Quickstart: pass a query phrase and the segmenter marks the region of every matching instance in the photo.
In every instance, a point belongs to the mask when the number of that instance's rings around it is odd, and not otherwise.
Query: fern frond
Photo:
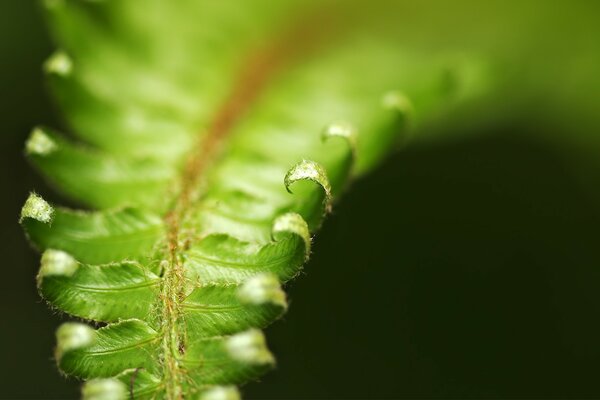
[[[35,129],[25,147],[28,158],[56,189],[93,211],[75,211],[55,206],[33,193],[23,207],[21,221],[31,242],[43,252],[38,281],[39,292],[52,306],[85,320],[106,324],[97,330],[83,323],[66,322],[57,332],[56,360],[63,373],[86,380],[83,398],[178,398],[229,399],[238,397],[235,386],[256,378],[275,364],[260,329],[284,314],[288,306],[281,285],[297,275],[310,253],[311,237],[351,178],[371,170],[411,128],[460,102],[476,97],[486,86],[479,80],[469,81],[449,100],[443,83],[448,61],[401,51],[381,40],[337,40],[303,53],[305,46],[324,39],[306,33],[314,27],[304,19],[298,28],[286,29],[299,5],[307,2],[254,0],[241,2],[182,0],[138,0],[116,1],[46,0],[45,5],[52,31],[60,48],[44,65],[51,87],[73,135],[71,139],[43,126]]]

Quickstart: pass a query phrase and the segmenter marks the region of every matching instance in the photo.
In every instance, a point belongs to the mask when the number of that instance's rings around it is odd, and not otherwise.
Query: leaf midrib
[[[180,178],[180,191],[174,205],[164,218],[167,228],[167,246],[169,259],[163,274],[162,304],[164,373],[164,378],[167,382],[166,396],[170,399],[181,398],[181,383],[183,379],[178,363],[182,355],[178,350],[187,346],[180,345],[186,335],[180,331],[179,316],[182,303],[176,299],[183,299],[185,284],[183,265],[181,260],[180,237],[180,227],[188,212],[195,197],[200,196],[195,191],[210,165],[214,163],[222,153],[223,143],[234,127],[252,106],[280,69],[293,58],[304,52],[322,35],[323,31],[319,29],[314,29],[315,24],[308,23],[310,19],[302,17],[290,25],[290,29],[282,35],[277,35],[278,40],[263,48],[250,53],[245,63],[240,64],[245,66],[237,75],[229,95],[217,111],[207,129],[203,131],[197,148],[189,156]],[[313,18],[319,14],[309,15]]]

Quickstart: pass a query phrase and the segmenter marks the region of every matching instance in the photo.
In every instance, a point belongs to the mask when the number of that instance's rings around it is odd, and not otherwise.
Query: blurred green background
[[[290,286],[291,308],[286,317],[267,330],[270,345],[278,359],[278,368],[259,383],[244,387],[247,398],[600,398],[598,376],[600,369],[600,248],[599,244],[600,200],[596,186],[600,153],[593,144],[598,136],[598,80],[590,81],[600,67],[580,49],[584,37],[588,45],[600,42],[586,30],[572,42],[569,27],[580,30],[579,17],[599,21],[600,15],[580,12],[554,18],[564,21],[550,37],[538,39],[550,48],[573,48],[579,72],[563,75],[560,66],[549,59],[538,77],[539,96],[573,96],[562,120],[552,117],[558,109],[526,109],[485,126],[486,134],[434,145],[410,147],[386,161],[370,178],[357,182],[324,226],[305,274]],[[78,384],[60,377],[52,359],[53,331],[64,318],[49,311],[36,292],[34,280],[39,259],[26,242],[17,221],[20,207],[33,187],[51,201],[56,199],[22,158],[22,145],[32,126],[41,123],[55,126],[59,124],[45,90],[40,65],[52,50],[35,0],[3,0],[0,4],[1,209],[0,221],[3,268],[0,288],[2,319],[0,334],[0,398],[77,398]],[[542,137],[566,137],[584,130],[591,137],[571,147]],[[579,1],[576,6],[598,11],[592,2]],[[554,1],[538,2],[541,12]]]

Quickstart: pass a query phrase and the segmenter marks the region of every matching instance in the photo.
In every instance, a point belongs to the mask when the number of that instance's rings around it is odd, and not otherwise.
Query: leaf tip
[[[199,400],[241,400],[240,394],[237,388],[233,386],[215,386],[205,391],[200,395]]]
[[[54,208],[40,196],[35,193],[31,193],[25,203],[21,211],[20,222],[21,222],[25,219],[29,218],[45,223],[51,223],[53,218],[54,212]]]
[[[354,144],[356,135],[356,130],[353,125],[345,121],[336,121],[326,126],[323,130],[321,136],[322,141],[326,141],[331,138],[338,137],[345,139],[354,148]]]
[[[414,111],[414,107],[410,99],[402,92],[397,90],[393,90],[384,94],[381,101],[382,107],[389,110],[394,110],[400,113],[406,117],[408,117],[412,115]]]
[[[82,386],[81,396],[82,400],[123,400],[128,398],[129,394],[126,385],[122,382],[116,379],[110,378],[105,379],[94,379],[87,382]]]
[[[63,6],[65,3],[65,1],[63,0],[43,0],[43,4],[47,9],[51,10],[56,9]]]
[[[243,303],[258,305],[269,303],[278,305],[285,309],[287,306],[286,296],[276,276],[268,273],[259,274],[250,278],[242,284],[237,293],[239,299]]]
[[[255,365],[273,364],[275,360],[272,354],[268,349],[266,345],[266,341],[263,333],[257,329],[253,329],[230,336],[226,341],[226,347],[229,354],[232,358],[240,362]]]
[[[73,69],[73,62],[66,52],[58,50],[47,59],[44,64],[43,68],[46,73],[60,76],[64,77],[70,75]]]
[[[303,160],[291,167],[284,178],[284,182],[286,189],[289,193],[293,193],[290,188],[293,183],[302,180],[310,180],[320,185],[323,189],[325,193],[325,203],[329,204],[332,197],[331,190],[331,186],[325,170],[319,163],[309,160]]]
[[[56,357],[59,361],[65,352],[83,347],[87,347],[93,343],[95,336],[95,331],[89,326],[85,324],[72,322],[63,323],[57,330],[56,335],[57,342],[56,351]]]
[[[273,223],[272,232],[273,237],[277,237],[277,234],[285,232],[295,234],[302,238],[306,247],[306,257],[307,259],[310,253],[311,243],[310,231],[307,223],[301,215],[293,212],[291,212],[278,216]]]
[[[42,255],[41,260],[41,265],[39,275],[40,277],[49,276],[72,276],[77,271],[79,264],[71,255],[63,251],[51,249],[47,249]]]
[[[58,147],[57,143],[45,132],[43,128],[38,127],[34,128],[26,142],[25,149],[27,154],[38,155],[43,156],[48,155],[54,152]]]

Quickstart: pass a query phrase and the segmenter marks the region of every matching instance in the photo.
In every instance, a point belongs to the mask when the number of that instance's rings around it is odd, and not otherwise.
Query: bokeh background
[[[578,9],[554,19],[562,22],[543,43],[564,51],[541,67],[538,84],[545,96],[564,96],[555,108],[539,109],[534,106],[473,130],[486,129],[486,135],[466,135],[460,140],[409,147],[390,158],[368,178],[357,182],[325,224],[304,275],[290,286],[291,308],[286,317],[267,330],[270,344],[278,359],[278,368],[256,384],[245,386],[244,392],[249,399],[386,398],[600,398],[600,234],[600,199],[598,187],[600,156],[595,140],[600,136],[599,87],[600,64],[590,50],[600,43],[600,36],[585,24],[600,20],[600,13],[592,0],[562,3],[562,10]],[[40,64],[53,51],[35,0],[1,0],[0,5],[0,240],[2,259],[0,282],[0,398],[77,398],[79,383],[61,378],[52,359],[53,331],[65,317],[52,314],[36,293],[34,278],[40,258],[28,246],[17,222],[20,208],[33,187],[50,200],[58,199],[33,172],[22,156],[22,146],[32,126],[38,124],[59,125],[43,84]],[[567,55],[577,60],[577,69],[562,70],[559,60]],[[554,137],[586,137],[568,145]],[[537,2],[542,13],[557,2]],[[515,15],[519,14],[519,2],[514,2]]]

